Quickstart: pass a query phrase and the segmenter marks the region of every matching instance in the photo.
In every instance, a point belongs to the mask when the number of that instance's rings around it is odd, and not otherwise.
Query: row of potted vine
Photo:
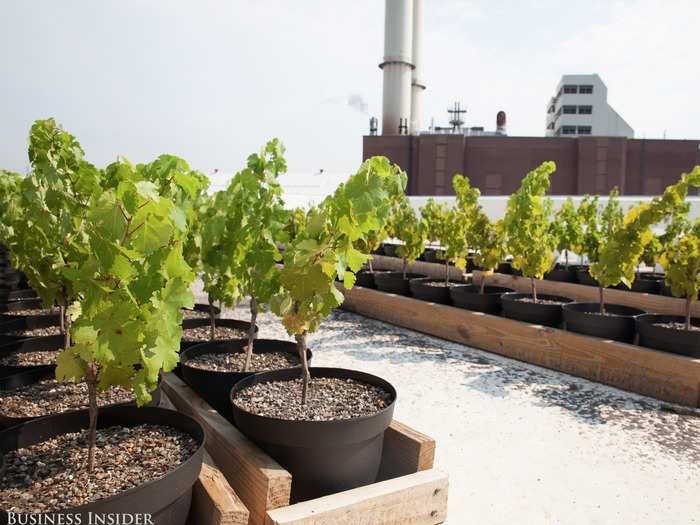
[[[39,414],[0,432],[0,453],[8,460],[0,486],[0,516],[14,511],[135,512],[152,514],[155,523],[185,523],[191,490],[175,492],[174,487],[192,487],[201,463],[203,430],[193,419],[164,409],[143,406],[157,402],[160,372],[174,370],[181,359],[180,375],[293,474],[292,501],[298,501],[371,483],[377,478],[384,431],[390,423],[397,393],[386,380],[357,371],[332,368],[310,368],[306,338],[344,298],[335,288],[336,277],[352,288],[356,273],[369,258],[371,239],[379,236],[397,202],[405,202],[406,175],[384,157],[370,158],[324,202],[307,210],[285,210],[277,177],[286,171],[282,145],[275,139],[251,157],[225,190],[208,196],[206,177],[190,169],[182,159],[166,155],[149,164],[134,166],[123,158],[101,170],[86,161],[77,140],[50,119],[34,123],[30,136],[31,173],[26,177],[3,172],[0,189],[0,242],[9,248],[0,262],[10,272],[7,255],[28,281],[4,294],[0,327],[5,344],[0,349],[0,358],[7,366],[0,390],[0,414],[10,399],[52,378],[80,390],[75,406],[59,396],[43,403],[63,411],[59,414]],[[166,459],[168,468],[145,479],[122,479],[120,487],[106,487],[111,480],[132,471],[107,465],[110,427],[117,426],[117,436],[142,428],[145,423],[165,434],[174,433],[181,447]],[[72,459],[60,465],[59,474],[36,469],[36,479],[24,479],[11,469],[63,444],[75,432],[87,432],[64,452]],[[266,306],[278,315],[295,342],[257,339],[257,312]],[[250,300],[251,322],[219,319],[215,301],[230,307],[246,296]],[[210,301],[194,310],[191,282],[200,276]],[[141,450],[126,462],[148,471],[154,459]],[[192,331],[207,342],[196,346],[181,337]],[[70,489],[58,482],[61,476],[75,479]],[[118,388],[129,393],[128,400],[112,395]],[[53,486],[51,500],[37,486]],[[30,337],[45,328],[54,332],[46,337]],[[278,242],[285,245],[284,256],[277,249]]]
[[[446,287],[444,281],[423,275],[382,270],[365,271],[358,272],[358,285],[397,295],[410,296],[420,300],[496,315],[502,314],[508,318],[534,324],[556,327],[564,326],[567,330],[582,334],[629,343],[633,343],[639,334],[639,345],[651,348],[694,357],[700,357],[700,319],[692,319],[693,326],[691,330],[684,329],[685,318],[681,316],[651,314],[640,309],[621,305],[605,303],[603,313],[599,303],[576,302],[569,298],[557,295],[537,294],[537,301],[532,300],[532,294],[518,293],[509,288],[487,285],[487,277],[479,285],[464,282],[450,281]]]

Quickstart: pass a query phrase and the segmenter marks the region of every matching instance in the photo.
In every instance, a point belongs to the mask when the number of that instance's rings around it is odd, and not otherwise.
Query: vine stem
[[[214,304],[211,295],[208,295],[209,310],[210,322],[210,341],[215,341],[215,331],[216,327],[215,314]]]
[[[599,286],[599,310],[601,314],[605,314],[604,293],[604,288],[601,286]]]
[[[248,371],[250,367],[253,352],[253,348],[255,336],[255,327],[258,313],[257,300],[251,296],[250,305],[251,320],[250,325],[248,332],[248,343],[246,347],[246,358],[244,368],[244,372]]]
[[[98,412],[97,397],[97,370],[94,362],[87,365],[86,374],[86,381],[88,389],[89,405],[89,433],[88,437],[89,441],[88,456],[88,473],[92,474],[94,470],[95,449],[96,441],[96,433]]]
[[[300,334],[296,334],[295,337],[302,366],[302,379],[303,383],[302,388],[302,397],[301,401],[302,405],[306,405],[310,379],[310,374],[307,357],[307,344],[306,339],[307,335],[306,330]]]

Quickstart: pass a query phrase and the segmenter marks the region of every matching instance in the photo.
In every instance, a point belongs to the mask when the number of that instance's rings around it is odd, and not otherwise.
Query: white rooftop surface
[[[396,418],[437,439],[436,467],[450,474],[448,525],[544,524],[636,524],[690,525],[700,523],[700,411],[676,406],[626,392],[344,312],[335,312],[308,341],[314,353],[313,365],[352,368],[383,376],[398,389]],[[268,313],[259,317],[260,337],[290,339],[275,317]],[[224,313],[224,317],[249,319],[247,305]]]

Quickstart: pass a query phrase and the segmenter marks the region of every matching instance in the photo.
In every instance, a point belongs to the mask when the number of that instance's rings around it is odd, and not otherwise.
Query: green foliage
[[[595,261],[598,257],[598,248],[600,244],[599,207],[599,198],[597,195],[593,197],[586,195],[579,204],[578,210],[578,214],[582,223],[583,233],[581,241],[580,255],[586,255],[590,261]]]
[[[474,261],[475,265],[485,271],[493,271],[506,256],[506,252],[504,242],[504,222],[502,219],[495,222],[491,222],[486,214],[480,208],[473,219],[468,237],[468,245],[475,250]]]
[[[410,263],[418,259],[425,249],[425,243],[427,235],[425,222],[419,219],[408,199],[404,196],[393,208],[389,230],[392,236],[404,242],[396,250],[397,256],[403,259],[405,265]]]
[[[524,276],[534,278],[541,278],[550,268],[554,259],[554,251],[556,247],[556,239],[550,230],[549,225],[552,206],[551,199],[544,197],[550,186],[549,178],[556,168],[554,162],[548,161],[543,163],[532,171],[522,180],[520,189],[509,197],[504,222],[504,230],[506,235],[508,251],[514,256],[513,267],[522,271]]]
[[[12,249],[12,245],[18,241],[15,238],[14,221],[18,220],[21,216],[21,207],[20,203],[21,197],[22,176],[16,173],[4,170],[0,170],[0,244],[4,244],[8,248]]]
[[[385,227],[391,212],[391,202],[405,190],[406,175],[384,157],[373,157],[364,162],[357,173],[352,176],[319,205],[311,208],[305,215],[303,222],[296,222],[295,236],[290,236],[284,253],[281,274],[282,290],[271,301],[272,310],[280,316],[288,333],[297,335],[316,330],[321,322],[333,309],[342,303],[343,297],[334,284],[337,277],[342,280],[346,288],[351,288],[355,280],[355,274],[369,258],[369,253],[361,252],[355,247],[358,240]]]
[[[582,248],[584,235],[583,228],[582,217],[577,211],[574,205],[573,199],[569,196],[564,202],[560,208],[555,214],[550,227],[552,233],[556,240],[556,249],[561,253],[566,251],[568,260],[568,252],[580,253]]]
[[[646,246],[654,237],[651,226],[676,215],[686,206],[685,200],[689,187],[700,187],[700,167],[696,167],[690,174],[683,174],[679,182],[674,185],[668,186],[662,195],[653,199],[648,203],[641,203],[628,211],[621,225],[612,227],[609,234],[599,250],[599,259],[590,266],[590,273],[603,287],[614,286],[622,282],[629,287],[634,280],[637,266]]]
[[[665,279],[674,296],[695,299],[700,291],[700,221],[696,221],[687,230],[676,237],[663,248],[660,253],[660,261],[666,270]]]
[[[425,231],[426,239],[430,242],[439,242],[441,236],[443,236],[444,221],[444,217],[447,207],[444,203],[437,203],[434,198],[430,197],[427,201],[425,205],[420,208],[420,214],[425,226]]]

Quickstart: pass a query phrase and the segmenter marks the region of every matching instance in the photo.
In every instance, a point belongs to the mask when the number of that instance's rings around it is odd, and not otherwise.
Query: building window
[[[578,134],[581,135],[591,135],[592,131],[592,127],[590,126],[578,126]]]
[[[593,92],[593,86],[591,85],[580,85],[579,88],[579,93],[582,94],[592,94]]]
[[[583,106],[578,106],[578,113],[581,114],[592,114],[592,106],[588,105],[581,105]]]
[[[576,126],[561,126],[561,131],[563,135],[575,135],[576,133]]]
[[[564,105],[563,108],[563,113],[566,114],[576,114],[576,106],[568,105]]]
[[[575,85],[564,85],[563,88],[563,92],[566,94],[576,94],[577,92],[577,86]]]

